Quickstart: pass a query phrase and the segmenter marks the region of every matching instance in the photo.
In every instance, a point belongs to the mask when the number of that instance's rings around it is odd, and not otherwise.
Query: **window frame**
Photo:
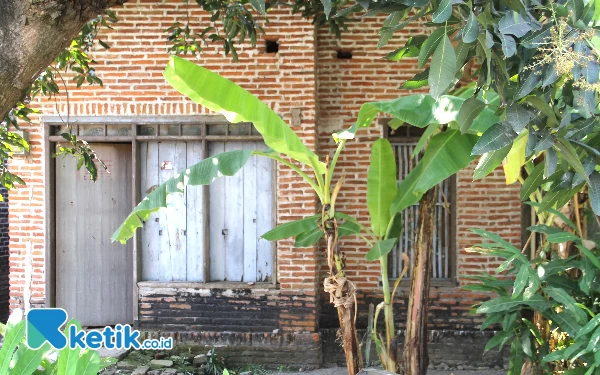
[[[451,198],[449,225],[449,238],[448,242],[450,246],[448,254],[448,261],[449,277],[445,278],[435,278],[431,277],[431,285],[435,287],[454,287],[458,286],[457,253],[458,244],[457,227],[457,177],[456,174],[447,179],[449,182],[449,194]],[[388,123],[393,119],[389,118],[380,118],[379,123],[383,130],[383,137],[387,139],[393,146],[396,143],[418,143],[420,136],[391,135]],[[412,275],[408,274],[400,281],[400,287],[410,287],[412,278]],[[396,282],[390,275],[389,282]],[[410,125],[402,125],[399,129]],[[389,261],[389,267],[394,266]],[[392,258],[392,252],[388,257]],[[396,162],[396,169],[398,167]]]
[[[131,193],[133,200],[132,210],[142,198],[141,189],[139,144],[143,142],[180,141],[201,141],[203,159],[208,158],[208,146],[210,142],[245,141],[249,142],[264,141],[261,135],[253,133],[253,127],[249,123],[248,135],[228,135],[231,123],[221,115],[172,116],[71,116],[67,118],[59,116],[43,116],[42,121],[44,128],[44,143],[46,154],[44,158],[45,168],[44,178],[46,202],[49,202],[45,211],[46,233],[45,243],[46,251],[46,300],[47,306],[54,306],[55,302],[55,222],[56,209],[54,205],[55,187],[55,168],[52,156],[56,144],[66,141],[54,130],[65,126],[68,121],[78,138],[91,143],[129,143],[132,147],[133,176]],[[137,230],[133,238],[133,258],[134,266],[132,272],[134,280],[134,320],[137,319],[138,286],[173,287],[177,288],[232,289],[238,288],[251,289],[278,289],[277,268],[277,242],[272,242],[272,253],[271,280],[264,282],[228,281],[210,281],[209,212],[209,185],[201,186],[203,193],[204,243],[202,247],[204,264],[204,281],[159,281],[141,280],[141,236]],[[273,227],[277,225],[277,164],[273,161],[272,195]],[[108,135],[108,127],[116,125],[131,128],[128,135]],[[201,131],[199,135],[182,135],[183,125],[200,125]],[[103,128],[103,135],[80,135],[82,128],[99,127]],[[206,130],[213,125],[225,125],[225,135],[212,135]],[[160,127],[171,127],[176,124],[179,130],[176,135],[160,135]],[[141,135],[140,130],[144,125],[157,126],[154,135]]]

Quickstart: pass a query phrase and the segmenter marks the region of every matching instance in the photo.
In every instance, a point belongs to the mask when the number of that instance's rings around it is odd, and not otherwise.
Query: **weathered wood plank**
[[[142,229],[142,250],[142,280],[157,280],[159,274],[158,269],[159,263],[160,241],[159,233],[160,229],[160,217],[159,213],[153,213],[147,221]],[[159,177],[159,162],[158,143],[140,143],[141,177],[141,187],[140,196],[145,197],[156,188],[160,184]]]
[[[257,223],[258,219],[257,212],[258,189],[257,184],[270,182],[267,180],[262,180],[257,179],[257,157],[251,157],[241,172],[243,179],[243,224],[243,277],[242,281],[249,282],[255,282],[257,278],[257,243],[258,239],[257,230]],[[242,148],[252,150],[256,148],[256,143],[244,143]]]
[[[258,157],[256,160],[256,169],[258,185],[257,186],[257,225],[256,230],[257,252],[257,281],[268,281],[272,278],[273,256],[273,245],[270,241],[260,238],[263,234],[272,229],[274,225],[273,210],[273,168],[274,164],[272,160],[264,157]],[[256,149],[266,149],[265,145],[257,142]]]
[[[235,175],[223,178],[225,185],[225,227],[226,231],[225,240],[225,258],[226,262],[225,273],[225,280],[230,281],[242,281],[244,268],[244,229],[243,225],[244,199],[243,193],[244,181],[242,172]],[[225,142],[225,151],[239,150],[243,147],[243,143],[239,142]]]
[[[159,234],[157,263],[155,265],[155,280],[160,281],[172,281],[171,250],[171,235],[174,240],[175,234],[169,231],[174,227],[169,225],[169,220],[173,217],[173,213],[170,212],[173,206],[174,194],[167,195],[167,207],[158,211],[159,221]],[[175,142],[160,142],[158,145],[158,153],[159,183],[161,184],[167,181],[173,174],[172,170],[163,169],[163,163],[168,162],[173,163],[175,155]]]
[[[225,279],[225,234],[224,236],[225,224],[224,208],[225,198],[225,182],[224,178],[219,178],[209,185],[209,221],[210,267],[210,281],[221,281]],[[209,144],[209,156],[213,156],[217,154],[225,151],[224,142],[214,142]]]
[[[84,202],[79,203],[76,198],[76,194],[67,194],[63,187],[69,187],[69,192],[75,192],[78,185],[78,173],[75,173],[74,162],[62,157],[56,159],[56,222],[56,306],[66,308],[71,306],[71,299],[77,292],[77,285],[72,282],[73,273],[71,271],[72,266],[78,264],[76,247],[78,246],[77,239],[78,227],[69,218],[71,216],[75,217],[82,209],[78,206]],[[71,314],[80,314],[75,305],[75,311],[69,310]],[[75,228],[70,227],[74,224]],[[58,212],[62,213],[60,216]]]
[[[166,210],[168,219],[166,224],[169,241],[170,269],[171,280],[176,281],[186,281],[187,244],[186,235],[186,201],[183,193],[167,194],[167,206]],[[187,167],[187,147],[186,142],[175,142],[172,163],[173,161],[172,169],[168,170],[168,178],[174,177],[178,173]],[[163,172],[167,172],[166,168]]]
[[[203,199],[203,191],[202,187],[190,187],[186,192],[186,207],[187,229],[186,244],[187,242],[187,271],[186,280],[200,282],[204,281],[204,250],[203,252],[204,240]],[[187,167],[202,161],[202,142],[187,142]]]

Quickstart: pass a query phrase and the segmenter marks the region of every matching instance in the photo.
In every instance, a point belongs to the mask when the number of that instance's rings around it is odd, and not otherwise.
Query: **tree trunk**
[[[346,358],[349,375],[354,375],[358,373],[363,366],[359,343],[354,323],[355,319],[354,306],[348,307],[340,306],[337,308],[340,324],[341,336]]]
[[[28,89],[43,69],[49,66],[62,50],[68,47],[71,41],[86,23],[112,6],[123,4],[125,0],[1,0],[0,6],[0,121],[18,101],[23,100]]]
[[[425,375],[429,362],[427,350],[427,324],[429,295],[432,264],[432,253],[434,222],[434,211],[436,200],[437,186],[428,191],[421,200],[419,210],[419,229],[415,249],[415,258],[413,266],[412,278],[408,304],[405,345],[403,356],[403,367],[405,375]]]
[[[349,375],[356,375],[363,366],[363,364],[358,337],[355,326],[356,290],[353,284],[345,278],[343,257],[339,249],[338,242],[337,224],[334,217],[325,220],[324,224],[325,230],[325,237],[327,245],[327,256],[329,271],[329,275],[324,282],[324,290],[330,294],[330,301],[337,309],[340,326],[340,336],[345,354],[347,365]],[[330,213],[324,210],[323,217],[329,217]]]

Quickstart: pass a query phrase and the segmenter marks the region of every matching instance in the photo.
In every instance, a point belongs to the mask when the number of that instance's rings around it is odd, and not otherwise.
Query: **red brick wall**
[[[339,42],[323,28],[316,32],[311,24],[281,8],[270,13],[270,23],[266,28],[268,37],[279,39],[279,54],[266,54],[261,41],[257,48],[242,45],[238,52],[240,62],[234,63],[217,48],[209,46],[196,61],[230,78],[264,100],[287,121],[291,119],[290,108],[302,108],[302,123],[294,128],[310,148],[319,148],[321,155],[332,154],[334,149],[330,133],[351,125],[355,121],[360,104],[370,100],[391,99],[408,92],[397,89],[402,82],[416,73],[414,58],[394,64],[383,59],[388,52],[404,43],[407,33],[422,33],[420,25],[395,36],[390,46],[377,51],[378,30],[383,19],[371,18],[352,26]],[[138,0],[130,2],[116,12],[120,21],[111,32],[104,30],[100,38],[112,46],[110,50],[93,52],[98,63],[97,72],[104,82],[104,87],[85,86],[75,89],[69,79],[69,106],[64,94],[55,100],[40,101],[38,106],[47,115],[176,115],[208,113],[173,90],[165,82],[161,73],[168,60],[163,30],[186,16],[185,5],[175,0],[165,3]],[[45,298],[45,212],[48,202],[44,202],[44,192],[48,179],[44,174],[46,159],[52,150],[43,150],[43,128],[37,120],[28,129],[31,134],[31,157],[12,160],[10,168],[24,178],[28,185],[10,193],[10,254],[11,308],[43,305]],[[457,185],[458,206],[457,237],[458,274],[494,265],[493,261],[482,261],[481,257],[469,255],[460,250],[478,240],[466,230],[475,224],[499,232],[518,243],[520,239],[520,209],[515,186],[505,187],[500,174],[473,184],[470,171],[459,174]],[[302,316],[287,316],[283,330],[316,331],[318,323],[317,306],[320,265],[324,264],[322,254],[316,249],[294,249],[292,239],[278,242],[277,269],[281,297],[285,300],[299,291],[304,295]],[[367,130],[362,130],[356,140],[349,143],[338,164],[345,175],[347,183],[341,193],[338,208],[367,222],[367,212],[364,197],[371,142],[382,135],[381,128],[374,126]],[[317,209],[315,197],[289,169],[280,167],[278,171],[278,224],[314,213]],[[377,296],[379,265],[363,261],[367,246],[356,238],[342,243],[347,256],[348,275],[369,298]],[[433,311],[444,311],[433,318],[458,317],[456,326],[473,326],[473,319],[466,317],[466,308],[483,296],[463,292],[456,287],[439,287],[434,290],[435,300]],[[208,24],[208,17],[191,5],[191,15],[199,30]],[[337,49],[352,50],[352,60],[337,60]]]

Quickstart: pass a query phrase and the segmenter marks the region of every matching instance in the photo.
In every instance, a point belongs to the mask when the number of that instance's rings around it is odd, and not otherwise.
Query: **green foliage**
[[[25,320],[22,320],[22,311],[18,308],[11,315],[6,325],[0,323],[0,332],[4,338],[4,342],[0,351],[0,375],[16,374],[23,375],[37,374],[42,375],[69,375],[73,374],[90,375],[95,375],[104,368],[117,362],[112,358],[101,358],[97,352],[89,349],[71,349],[67,347],[57,352],[47,343],[37,349],[30,349],[25,343]],[[79,326],[76,321],[72,320],[66,324],[64,331],[68,336],[68,327],[73,324]],[[49,358],[52,353],[57,353],[55,362],[51,362]]]
[[[205,27],[201,32],[197,33],[190,28],[189,0],[184,0],[188,14],[187,18],[184,23],[177,21],[164,31],[168,34],[166,41],[169,45],[168,52],[175,54],[186,54],[199,55],[203,50],[202,45],[213,43],[221,44],[225,55],[231,54],[235,62],[238,58],[235,43],[241,44],[248,40],[252,46],[256,46],[258,33],[264,33],[263,29],[254,17],[252,10],[263,16],[267,13],[267,7],[264,0],[225,1],[221,0],[196,0],[197,6],[211,14],[210,25]]]
[[[416,203],[425,191],[468,165],[477,155],[481,157],[474,174],[474,179],[484,178],[505,160],[504,170],[509,184],[521,178],[521,169],[528,167],[530,172],[537,166],[534,176],[526,179],[522,194],[522,200],[528,199],[532,191],[542,187],[548,192],[542,204],[542,211],[555,207],[560,207],[585,185],[589,187],[592,208],[596,214],[600,211],[600,174],[596,171],[597,159],[600,155],[600,123],[596,118],[578,119],[571,124],[562,123],[557,129],[545,129],[549,122],[544,123],[540,118],[544,113],[527,108],[525,104],[512,104],[505,110],[495,109],[500,96],[488,93],[482,98],[472,90],[465,90],[460,97],[448,95],[439,97],[437,101],[427,95],[411,95],[388,101],[367,103],[362,106],[356,123],[348,129],[333,135],[337,139],[351,139],[359,128],[370,126],[377,115],[382,111],[396,118],[393,123],[396,127],[403,123],[428,128],[419,143],[419,148],[432,138],[425,155],[438,156],[435,160],[425,157],[403,181],[393,206],[392,213]],[[534,103],[542,108],[551,117],[555,110],[548,109],[532,97],[528,97],[524,103]],[[538,160],[545,160],[540,168]],[[530,121],[535,121],[537,125],[531,125]],[[435,134],[437,129],[442,133]],[[423,168],[419,164],[427,164]],[[576,116],[569,114],[569,118]]]
[[[371,160],[368,173],[367,182],[367,204],[371,221],[371,227],[374,233],[380,237],[384,237],[391,218],[390,211],[390,206],[396,195],[398,190],[397,185],[396,164],[392,147],[388,140],[384,139],[378,139],[373,143],[372,148]]]
[[[494,274],[483,274],[473,277],[482,283],[467,288],[473,290],[491,290],[500,295],[480,304],[474,311],[486,315],[486,323],[481,326],[483,330],[493,324],[500,324],[502,330],[487,344],[486,351],[511,341],[510,367],[516,374],[520,373],[520,365],[524,358],[539,365],[545,373],[553,373],[561,369],[582,369],[583,373],[593,374],[600,366],[596,353],[600,339],[600,318],[597,300],[600,290],[600,257],[599,242],[590,240],[584,240],[575,234],[545,225],[536,225],[527,229],[546,237],[534,259],[530,260],[518,249],[495,234],[480,230],[474,230],[489,241],[473,247],[473,251],[496,257],[504,261]],[[541,335],[538,328],[527,318],[531,309],[548,320],[554,340],[550,342]],[[551,243],[562,243],[566,241],[572,242],[581,252],[564,259],[544,244]],[[504,279],[506,275],[514,277],[514,281]],[[512,286],[512,292],[506,291],[505,286]]]
[[[397,241],[394,237],[390,239],[383,240],[377,241],[374,245],[365,256],[366,261],[376,261],[381,259],[385,259],[389,253],[390,253],[394,246]]]
[[[431,96],[438,99],[437,103],[426,96],[416,95],[391,101],[363,104],[356,125],[336,135],[339,139],[351,139],[358,128],[368,126],[379,112],[385,112],[404,122],[420,127],[434,123],[447,124],[449,129],[458,129],[463,133],[472,132],[481,136],[471,153],[483,156],[475,173],[477,179],[488,174],[507,157],[508,164],[505,168],[508,183],[517,181],[522,165],[535,159],[545,160],[544,181],[535,178],[529,182],[544,182],[558,171],[567,178],[553,188],[553,196],[549,197],[545,208],[555,207],[572,196],[575,185],[586,184],[591,192],[594,212],[600,214],[600,178],[594,168],[584,169],[580,161],[590,158],[597,162],[600,144],[600,126],[597,120],[599,83],[600,7],[596,1],[582,2],[537,1],[532,3],[487,1],[478,3],[449,0],[434,2],[425,0],[389,2],[363,1],[356,8],[350,1],[346,9],[349,14],[368,8],[369,12],[391,14],[381,29],[384,43],[391,39],[393,33],[402,30],[420,17],[412,18],[418,14],[432,14],[432,22],[426,24],[430,29],[430,36],[412,35],[404,47],[389,54],[388,58],[393,61],[418,55],[418,66],[424,70],[405,83],[404,88],[416,88],[429,83]],[[452,89],[463,73],[474,74],[478,79],[475,90],[464,92],[462,101],[441,95]],[[440,111],[439,101],[451,102],[451,109],[444,108]],[[454,48],[448,39],[460,35],[460,41]],[[474,123],[478,118],[487,118],[483,127]],[[471,73],[470,60],[480,68]]]
[[[437,98],[445,92],[453,82],[456,68],[456,55],[453,47],[448,37],[444,34],[434,53],[432,58],[428,80],[430,87],[430,93],[433,98]]]
[[[416,166],[403,180],[399,187],[399,192],[392,204],[391,209],[391,214],[395,214],[418,202],[427,190],[440,183],[460,170],[466,167],[472,162],[473,158],[470,154],[470,150],[473,146],[474,142],[474,136],[467,134],[462,134],[457,130],[450,130],[436,134],[431,138],[423,156]]]
[[[311,231],[319,227],[317,221],[320,217],[320,215],[315,215],[313,216],[294,221],[289,222],[282,224],[275,228],[265,233],[261,237],[269,241],[276,241],[278,240],[296,236],[302,233]]]
[[[203,365],[204,373],[208,375],[219,375],[223,374],[224,375],[229,373],[225,367],[224,358],[218,354],[215,347],[212,347],[207,354],[207,359],[208,357],[207,363]]]
[[[83,165],[90,174],[91,181],[97,181],[97,168],[96,163],[99,163],[105,170],[107,168],[103,161],[98,158],[93,150],[85,140],[78,140],[76,135],[68,133],[61,134],[67,143],[59,144],[57,148],[59,149],[54,155],[54,157],[71,155],[77,158],[77,170],[80,170]]]
[[[163,183],[142,200],[113,234],[112,240],[124,243],[132,237],[136,229],[141,227],[151,214],[166,206],[166,195],[172,193],[181,193],[189,185],[207,185],[219,177],[233,175],[242,168],[251,155],[269,157],[290,167],[308,182],[319,196],[323,204],[334,205],[337,186],[332,191],[326,191],[323,187],[324,181],[321,175],[325,173],[326,167],[312,151],[308,149],[286,123],[267,106],[254,96],[234,83],[201,67],[177,57],[173,57],[164,74],[168,82],[181,92],[211,110],[223,113],[231,122],[250,121],[263,137],[265,143],[274,150],[268,152],[245,150],[226,152],[206,159],[190,167]],[[261,236],[270,242],[295,236],[295,247],[305,247],[312,246],[324,236],[323,218],[321,214],[282,224]],[[333,216],[339,221],[339,237],[359,234],[363,227],[355,219],[336,211]],[[314,169],[317,179],[317,183],[307,175],[296,165],[280,157],[280,153]],[[332,176],[335,163],[332,163],[327,175]],[[395,172],[392,185],[395,189]]]

